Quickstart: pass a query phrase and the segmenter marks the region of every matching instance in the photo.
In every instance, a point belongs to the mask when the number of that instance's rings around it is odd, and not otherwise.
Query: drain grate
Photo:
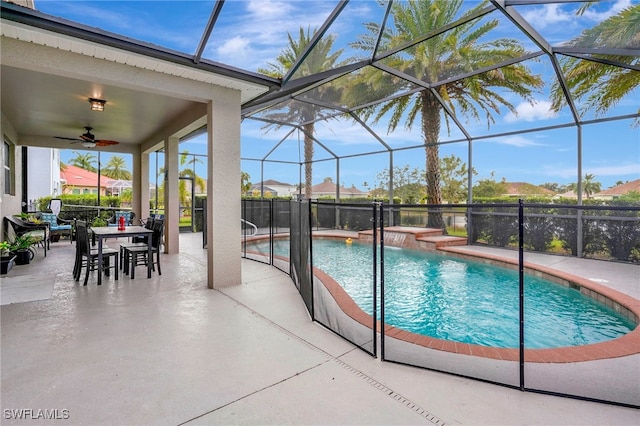
[[[333,358],[334,361],[357,376],[365,380],[374,387],[392,397],[435,425],[442,426],[446,424],[445,422],[418,405],[401,395],[386,386],[349,365],[337,358]]]

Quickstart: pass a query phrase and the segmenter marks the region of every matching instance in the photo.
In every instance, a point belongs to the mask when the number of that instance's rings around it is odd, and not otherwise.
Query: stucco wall
[[[5,186],[4,169],[5,165],[4,160],[4,142],[2,145],[2,154],[0,157],[0,164],[2,171],[0,186],[0,215],[3,217],[7,215],[16,214],[21,212],[21,205],[22,183],[21,177],[22,163],[22,148],[19,144],[18,135],[13,125],[8,121],[4,115],[0,111],[1,119],[0,133],[3,136],[3,140],[7,140],[14,147],[13,151],[14,165],[15,190],[13,195],[9,194],[5,194]]]

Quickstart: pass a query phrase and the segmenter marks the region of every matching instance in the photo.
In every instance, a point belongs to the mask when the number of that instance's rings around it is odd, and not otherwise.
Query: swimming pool
[[[516,348],[519,342],[518,292],[518,271],[445,256],[437,253],[387,248],[385,254],[385,323],[412,333],[450,341],[501,348]],[[578,290],[526,274],[525,281],[525,348],[551,348],[586,345],[615,339],[633,330],[636,324],[611,308],[581,294]],[[371,315],[373,311],[371,246],[355,243],[348,245],[342,240],[313,240],[313,265],[334,278],[361,309]],[[288,256],[288,242],[275,242],[275,255]]]

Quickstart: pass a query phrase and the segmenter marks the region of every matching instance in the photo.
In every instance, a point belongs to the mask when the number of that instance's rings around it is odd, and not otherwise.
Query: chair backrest
[[[76,223],[76,238],[77,250],[82,253],[89,254],[90,252],[89,235],[88,231],[87,222],[78,220]]]
[[[52,213],[57,216],[60,213],[62,205],[62,200],[60,199],[51,199],[48,206]]]
[[[151,217],[147,219],[144,226],[147,229],[153,229],[153,227],[155,219],[152,217]]]
[[[53,213],[40,213],[39,215],[40,219],[44,222],[48,222],[51,226],[57,226],[58,224],[57,219],[57,215]]]
[[[162,237],[164,229],[164,219],[155,219],[153,225],[152,246],[155,249],[159,249],[160,245],[162,242]]]
[[[5,234],[5,240],[11,242],[15,241],[17,235],[12,221],[7,217],[5,217],[3,221],[4,222]]]
[[[118,224],[120,219],[120,217],[124,217],[125,222],[128,226],[129,225],[131,224],[135,215],[133,212],[123,211],[117,211],[119,212],[115,212],[115,223]]]

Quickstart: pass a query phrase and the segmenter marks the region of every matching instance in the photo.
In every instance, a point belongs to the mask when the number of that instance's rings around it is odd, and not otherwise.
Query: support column
[[[207,220],[207,284],[209,288],[215,289],[230,285],[241,285],[241,211],[240,112],[240,92],[234,90],[216,88],[213,100],[209,101],[207,112],[208,143]]]
[[[175,254],[179,252],[179,173],[178,169],[179,165],[179,139],[176,137],[168,137],[165,141],[164,150],[165,154],[164,201],[165,227],[165,253]]]
[[[149,157],[149,153],[142,153],[139,155],[140,173],[140,195],[139,197],[140,205],[137,210],[140,214],[139,218],[144,219],[150,217],[150,185],[149,178],[150,174]]]
[[[133,153],[132,156],[132,199],[131,203],[132,211],[136,214],[136,218],[139,219],[141,218],[141,204],[142,188],[141,175],[142,171],[141,166],[141,158],[139,153]]]

